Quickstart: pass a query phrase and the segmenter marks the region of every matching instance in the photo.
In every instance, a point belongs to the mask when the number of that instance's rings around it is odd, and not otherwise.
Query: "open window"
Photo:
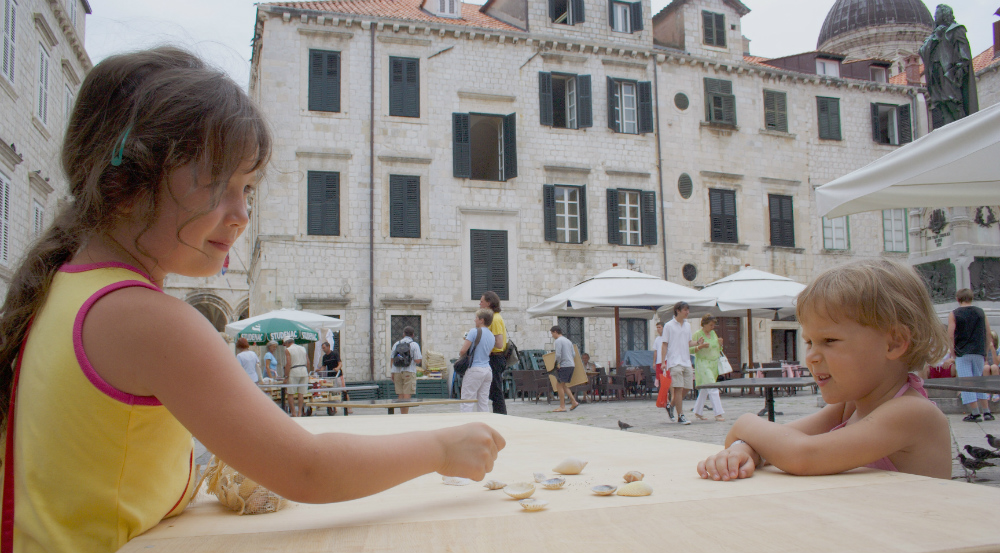
[[[499,181],[506,181],[517,176],[516,135],[516,113],[505,115],[466,113],[453,113],[453,175],[457,178],[468,178],[476,180]]]
[[[871,111],[873,139],[876,143],[891,145],[899,145],[908,143],[912,141],[912,125],[910,117],[910,105],[892,105],[871,103]]]
[[[735,97],[733,93],[732,81],[709,78],[704,79],[706,106],[706,122],[722,125],[737,126]]]
[[[608,91],[608,127],[618,133],[633,134],[648,133],[653,131],[652,103],[652,89],[651,82],[640,82],[628,80],[614,79],[609,77],[607,81]]]
[[[554,185],[543,185],[544,228],[546,241],[562,243],[584,243],[588,240],[587,219],[586,186]]]
[[[816,74],[840,78],[840,62],[836,60],[817,58],[816,63]]]
[[[703,25],[703,43],[707,45],[726,48],[726,30],[725,15],[721,13],[716,13],[705,10],[702,11]]]
[[[584,0],[549,0],[549,12],[550,18],[553,23],[567,25],[573,25],[585,22]]]
[[[539,72],[540,120],[542,125],[572,129],[591,127],[593,122],[592,111],[592,98],[591,79],[589,75],[580,75]]]
[[[610,25],[613,31],[624,33],[634,33],[643,30],[642,6],[641,2],[621,2],[609,0],[609,19]]]

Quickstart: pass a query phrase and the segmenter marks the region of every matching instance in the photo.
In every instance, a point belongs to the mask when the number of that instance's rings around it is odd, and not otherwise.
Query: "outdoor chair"
[[[537,398],[538,390],[536,375],[538,371],[528,370],[518,370],[510,372],[514,383],[515,397],[520,395],[522,401],[530,395]]]
[[[627,385],[626,375],[622,374],[609,374],[606,378],[606,393],[609,400],[613,397],[616,399],[620,398],[624,399],[626,397]]]
[[[571,392],[575,395],[582,393],[584,400],[586,400],[589,393],[591,401],[597,401],[597,395],[599,391],[599,375],[588,375],[588,383],[578,385],[570,388]]]

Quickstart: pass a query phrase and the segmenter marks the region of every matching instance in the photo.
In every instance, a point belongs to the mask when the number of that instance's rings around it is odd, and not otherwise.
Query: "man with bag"
[[[422,357],[420,347],[413,339],[414,331],[412,327],[408,326],[403,329],[404,337],[392,345],[391,376],[396,393],[400,400],[408,400],[416,393],[416,367],[422,363]],[[408,414],[409,407],[401,407],[399,411],[403,414]]]
[[[671,378],[669,373],[663,365],[663,345],[664,341],[663,332],[663,323],[659,321],[656,324],[656,337],[654,340],[655,364],[656,380],[658,387],[658,392],[656,402],[656,408],[666,408],[668,404],[671,382]],[[668,410],[671,420],[674,420],[673,412]]]
[[[552,412],[566,412],[565,406],[566,398],[569,397],[572,403],[570,410],[574,410],[580,405],[569,389],[569,385],[575,368],[574,346],[570,340],[564,336],[560,326],[556,325],[551,327],[550,332],[554,342],[555,355],[554,368],[556,379],[556,391],[559,396],[560,407]]]

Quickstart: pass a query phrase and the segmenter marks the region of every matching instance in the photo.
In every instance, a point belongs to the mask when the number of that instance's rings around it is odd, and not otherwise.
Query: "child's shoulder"
[[[914,390],[910,390],[902,396],[890,400],[878,407],[875,412],[880,414],[880,416],[890,418],[900,424],[911,425],[918,425],[925,428],[931,425],[947,428],[949,423],[947,418],[936,404]]]

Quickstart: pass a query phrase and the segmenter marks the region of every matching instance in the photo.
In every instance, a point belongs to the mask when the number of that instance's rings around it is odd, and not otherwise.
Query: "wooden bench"
[[[439,405],[469,403],[474,403],[478,400],[472,399],[417,398],[413,398],[408,400],[388,399],[355,400],[341,401],[306,401],[305,405],[311,407],[341,407],[345,416],[348,416],[348,408],[386,408],[389,415],[394,414],[396,408],[411,407],[418,407],[422,405]]]

